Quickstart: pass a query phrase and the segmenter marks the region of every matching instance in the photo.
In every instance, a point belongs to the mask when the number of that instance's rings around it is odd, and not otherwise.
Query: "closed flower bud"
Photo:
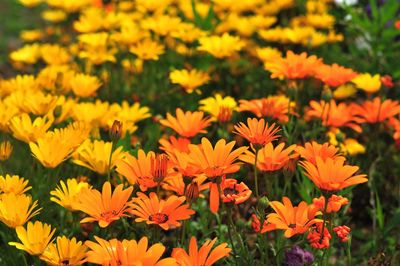
[[[123,126],[122,122],[118,121],[119,120],[114,120],[114,121],[111,127],[109,132],[110,136],[110,138],[113,142],[117,141],[121,138],[122,132],[122,126]]]
[[[230,107],[226,106],[221,106],[219,109],[218,117],[218,121],[225,123],[230,121],[232,116],[232,109]]]
[[[261,207],[266,208],[268,207],[270,203],[267,197],[262,197],[258,202],[258,203]]]
[[[186,198],[188,202],[192,202],[196,200],[199,196],[199,186],[197,182],[191,182],[187,187],[185,194]]]
[[[159,154],[154,158],[153,156],[151,159],[151,171],[154,181],[158,183],[162,182],[165,177],[167,176],[168,164],[168,159],[167,155],[163,154]]]
[[[4,141],[0,143],[0,161],[4,161],[8,159],[10,156],[13,150],[13,147],[9,141]]]

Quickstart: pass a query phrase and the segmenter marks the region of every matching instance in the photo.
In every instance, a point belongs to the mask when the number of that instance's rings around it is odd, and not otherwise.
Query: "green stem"
[[[256,150],[255,153],[254,172],[255,184],[255,190],[257,199],[259,199],[259,195],[258,180],[258,170],[257,166],[258,158],[258,153],[260,149],[257,147],[254,149]]]
[[[186,231],[185,233],[186,230],[187,220],[184,220],[182,225],[181,236],[181,245],[184,246],[185,244],[185,235]]]
[[[112,157],[114,146],[114,142],[111,142],[111,149],[109,157],[108,166],[107,179],[109,183],[111,179],[111,167],[112,169],[111,165]]]

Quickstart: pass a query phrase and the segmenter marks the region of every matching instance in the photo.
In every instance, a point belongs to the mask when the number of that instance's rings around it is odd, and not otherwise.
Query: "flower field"
[[[5,22],[0,27],[0,132],[0,265],[133,265],[180,265],[184,266],[239,265],[400,265],[400,2],[396,0],[335,1],[327,0],[1,0],[0,13]]]

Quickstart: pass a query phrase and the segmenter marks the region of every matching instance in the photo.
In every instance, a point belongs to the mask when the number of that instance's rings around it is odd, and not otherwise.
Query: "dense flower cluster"
[[[173,0],[100,1],[96,0],[18,0],[27,8],[40,10],[44,27],[21,32],[22,46],[9,54],[10,65],[17,74],[0,79],[0,221],[9,232],[0,231],[2,250],[22,250],[32,256],[22,255],[26,263],[40,260],[49,265],[80,265],[86,263],[102,265],[212,265],[218,262],[240,265],[254,261],[251,265],[270,265],[269,258],[274,255],[277,265],[308,265],[329,248],[337,255],[337,242],[351,244],[349,217],[358,186],[371,190],[368,200],[374,210],[373,231],[384,219],[374,181],[386,151],[400,147],[400,102],[391,92],[399,85],[386,73],[369,73],[336,63],[322,56],[319,49],[343,41],[345,37],[336,27],[332,1],[307,0],[301,5],[292,0],[205,1]],[[375,146],[371,144],[381,138],[386,142]]]

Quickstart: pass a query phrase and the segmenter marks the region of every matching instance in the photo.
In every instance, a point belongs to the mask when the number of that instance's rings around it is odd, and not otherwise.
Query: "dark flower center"
[[[168,219],[168,215],[161,213],[155,213],[157,214],[153,214],[149,216],[149,220],[158,224],[165,223]]]
[[[67,259],[65,259],[61,261],[61,265],[63,265],[68,266],[69,264],[69,260]]]
[[[238,194],[238,191],[234,188],[225,188],[223,192],[225,196],[229,195],[233,195]]]

